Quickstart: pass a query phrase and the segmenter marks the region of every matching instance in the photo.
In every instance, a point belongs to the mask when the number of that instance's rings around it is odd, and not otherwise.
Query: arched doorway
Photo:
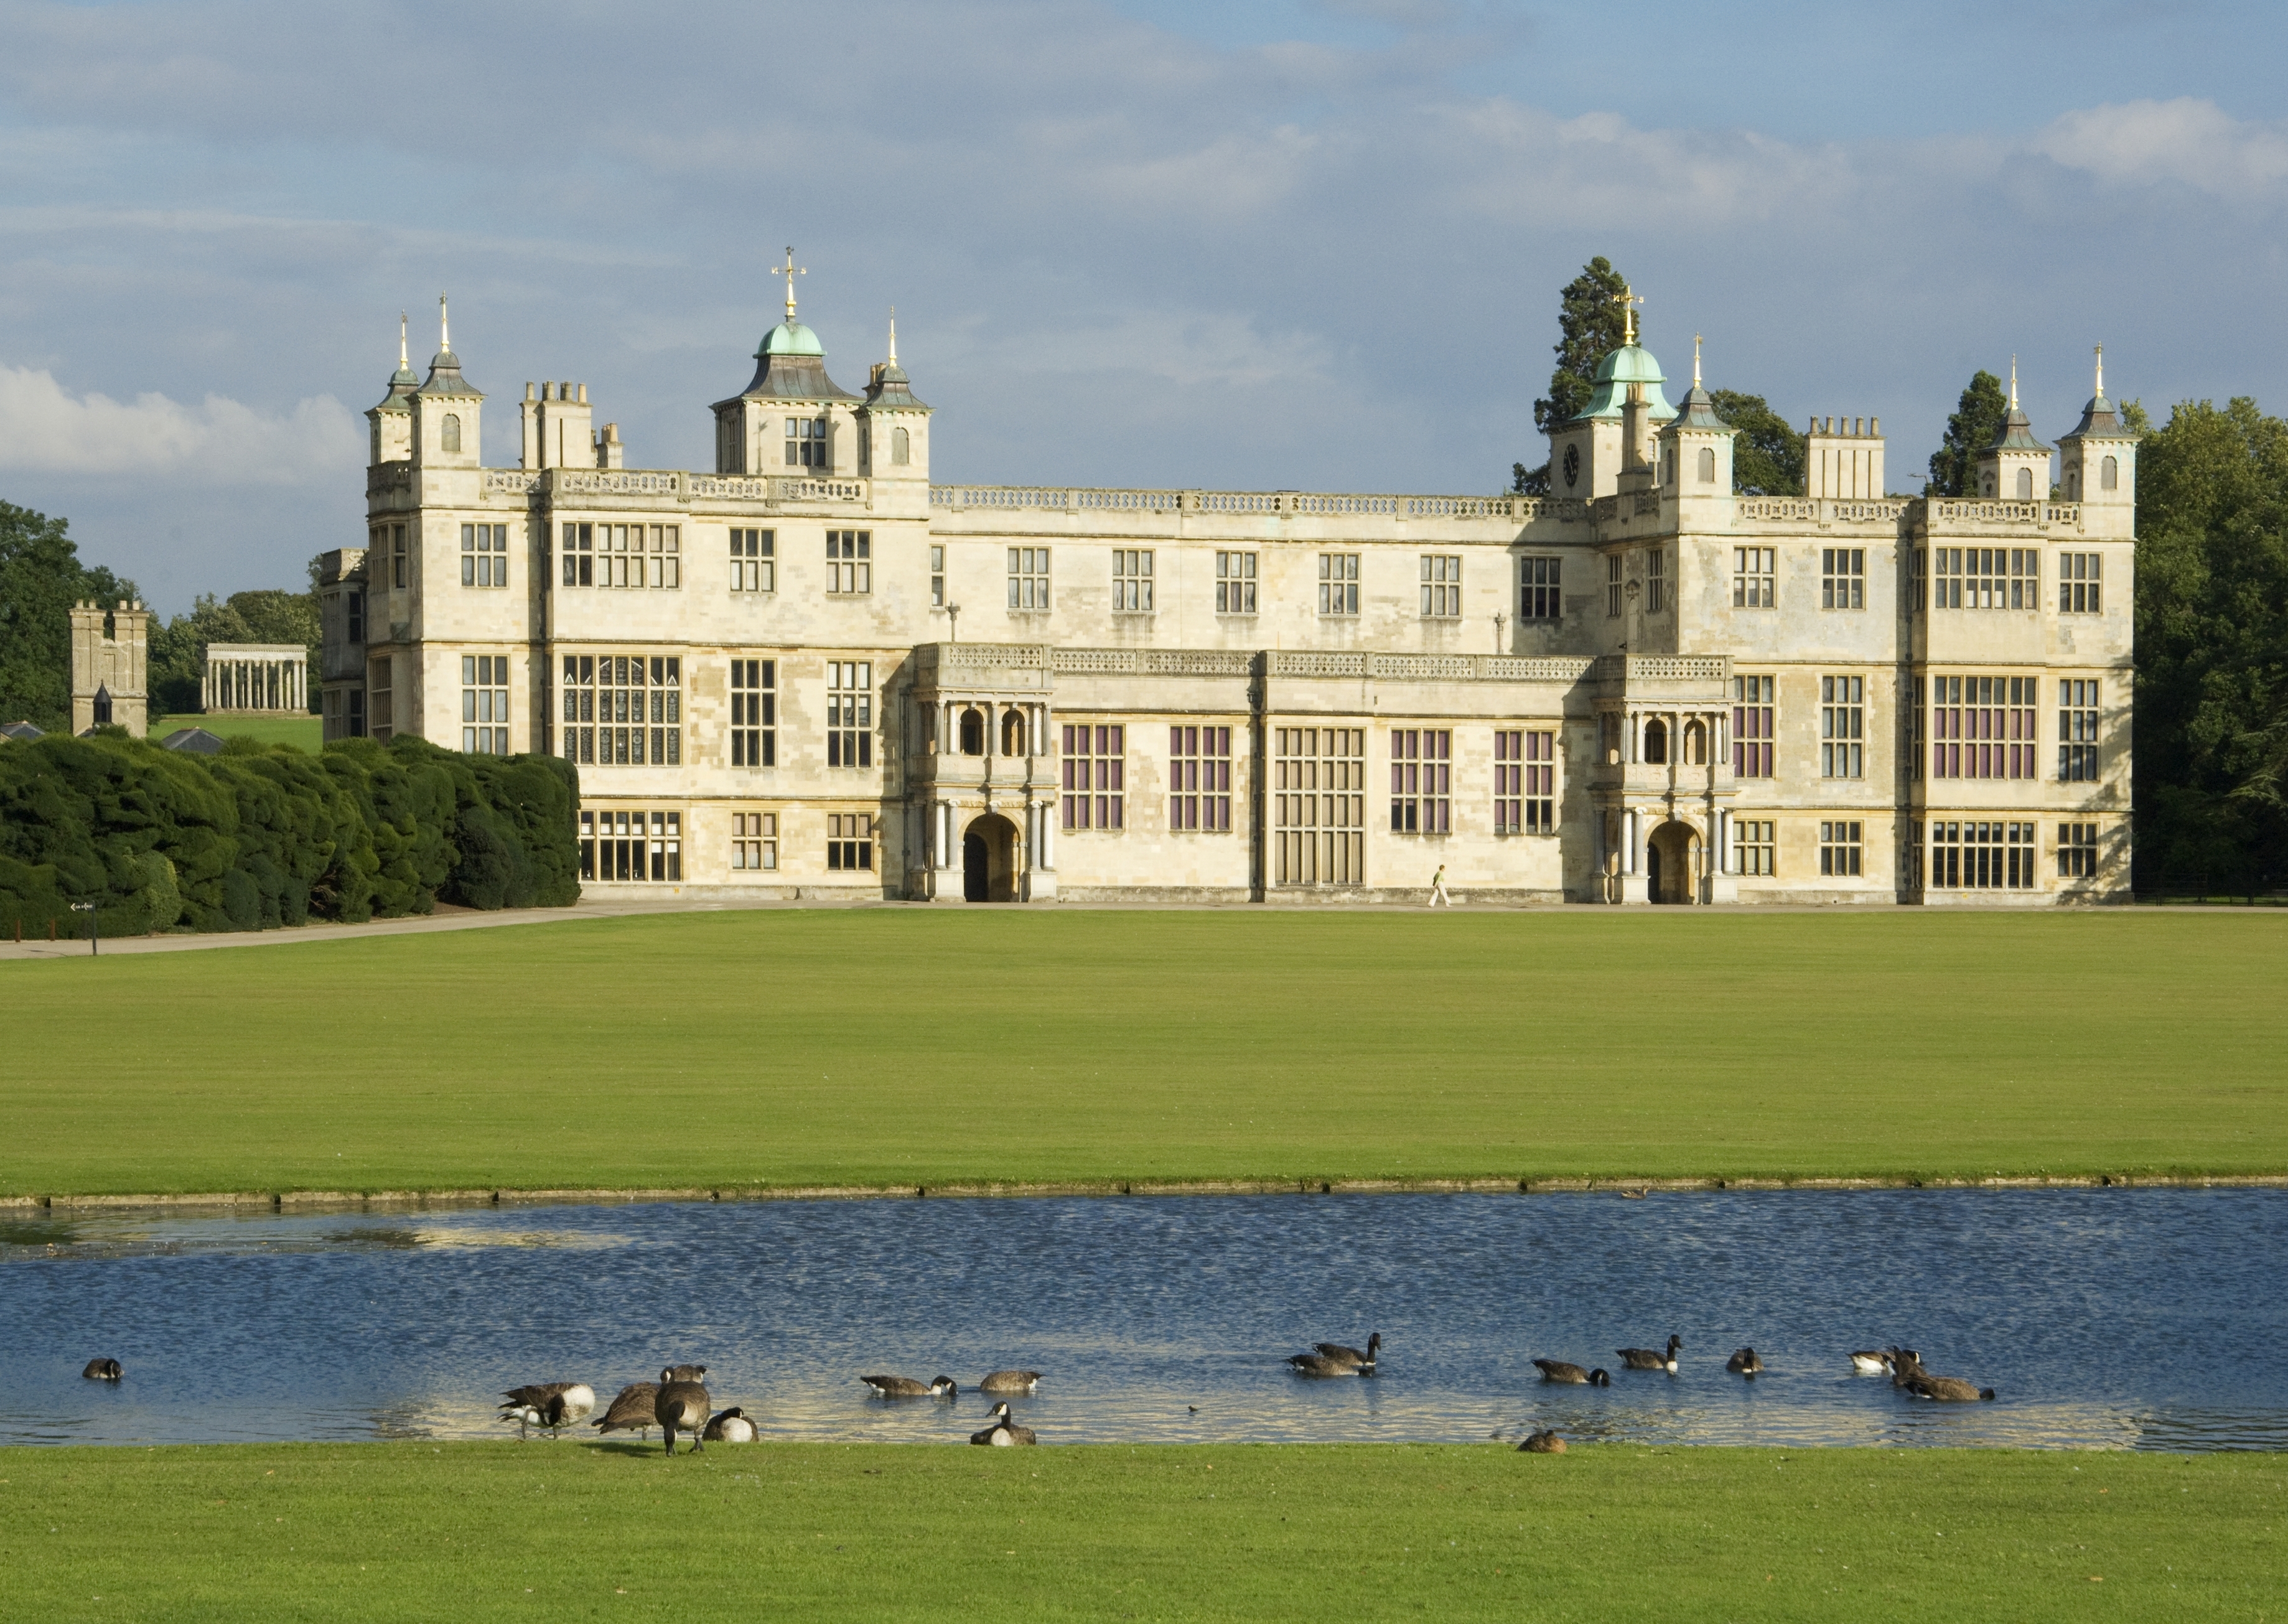
[[[1015,826],[1006,817],[989,813],[977,817],[967,826],[963,837],[964,898],[970,903],[1017,901],[1018,834]]]
[[[1699,849],[1699,836],[1690,824],[1671,820],[1652,831],[1647,843],[1647,900],[1656,904],[1686,904],[1696,901],[1696,876]]]

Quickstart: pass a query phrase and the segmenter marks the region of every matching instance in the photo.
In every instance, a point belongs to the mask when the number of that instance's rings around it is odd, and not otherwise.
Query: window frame
[[[1449,728],[1392,727],[1387,735],[1391,793],[1389,831],[1394,834],[1442,836],[1451,834],[1452,730]]]
[[[1008,551],[1008,608],[1011,612],[1023,614],[1051,612],[1053,602],[1053,569],[1052,548],[1045,546],[1009,546]]]
[[[727,764],[735,768],[751,769],[775,766],[776,718],[776,658],[734,656],[729,662],[728,678],[730,746],[726,755]]]
[[[1860,779],[1865,777],[1865,678],[1856,674],[1821,675],[1821,777],[1827,779]]]
[[[463,753],[507,756],[510,752],[510,693],[509,657],[505,654],[465,654],[461,655],[462,680]]]
[[[729,590],[735,593],[772,593],[775,592],[775,528],[749,527],[729,527]]]
[[[560,755],[580,766],[681,766],[683,761],[681,655],[563,652],[560,657]]]
[[[1735,778],[1770,779],[1776,776],[1776,674],[1739,673],[1733,679],[1732,744]]]
[[[1124,723],[1061,723],[1060,772],[1060,815],[1062,830],[1072,832],[1116,833],[1124,831]]]
[[[1124,616],[1148,616],[1154,614],[1154,550],[1149,548],[1116,548],[1112,550],[1113,569],[1111,613]]]
[[[1232,760],[1230,743],[1232,730],[1227,725],[1171,724],[1168,788],[1168,828],[1177,833],[1227,833],[1232,832],[1231,801]]]
[[[1823,546],[1822,551],[1822,610],[1863,610],[1865,607],[1865,548]]]
[[[1419,555],[1420,615],[1423,619],[1459,620],[1463,614],[1462,577],[1462,554],[1425,553]]]
[[[871,595],[871,529],[829,529],[825,531],[826,595],[834,598],[854,598]]]
[[[1216,553],[1215,601],[1217,615],[1252,617],[1258,613],[1259,554],[1254,551],[1219,550]]]
[[[1819,874],[1823,878],[1863,878],[1863,819],[1822,819],[1819,824]]]
[[[1360,614],[1362,554],[1355,553],[1321,553],[1317,554],[1318,614],[1321,618],[1355,618]]]
[[[1735,545],[1735,581],[1732,608],[1770,609],[1776,609],[1776,546]]]
[[[1561,621],[1561,556],[1532,554],[1518,558],[1518,620],[1553,624]]]
[[[734,809],[730,870],[735,874],[778,872],[779,814],[775,811]]]

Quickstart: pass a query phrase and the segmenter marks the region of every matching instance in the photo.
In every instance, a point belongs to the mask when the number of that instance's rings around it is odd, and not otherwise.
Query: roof
[[[28,743],[44,736],[44,731],[28,720],[21,720],[0,725],[0,738],[16,739]]]
[[[1640,390],[1644,403],[1655,418],[1664,421],[1677,414],[1665,400],[1659,386],[1665,380],[1656,358],[1640,346],[1629,343],[1608,354],[1597,368],[1595,387],[1587,406],[1573,420],[1619,418],[1633,386]]]
[[[877,365],[872,370],[865,397],[869,407],[927,411],[931,410],[910,393],[909,375],[893,360]]]
[[[827,402],[857,401],[861,398],[838,387],[824,369],[822,347],[813,330],[798,323],[783,322],[767,334],[755,354],[758,364],[753,378],[741,394],[730,398]],[[727,401],[716,402],[718,407],[731,403]]]
[[[416,393],[425,396],[455,395],[481,397],[481,393],[467,383],[462,376],[461,364],[457,355],[449,349],[441,349],[433,359],[428,378]]]
[[[2030,421],[2022,409],[2014,404],[2006,416],[1997,437],[1988,449],[1993,451],[2007,450],[2046,454],[2054,449],[2038,441],[2031,434]]]
[[[203,728],[193,727],[176,730],[161,741],[162,747],[171,750],[202,754],[218,754],[224,750],[226,740]]]
[[[2080,421],[2062,440],[2095,439],[2135,440],[2138,435],[2124,426],[2114,404],[2101,393],[2086,402]]]
[[[766,334],[755,354],[758,359],[769,355],[792,355],[823,356],[822,345],[814,331],[806,325],[789,320],[775,327]]]
[[[1736,432],[1715,413],[1711,397],[1702,386],[1696,383],[1684,398],[1682,412],[1666,426],[1674,429],[1691,429],[1728,433]]]

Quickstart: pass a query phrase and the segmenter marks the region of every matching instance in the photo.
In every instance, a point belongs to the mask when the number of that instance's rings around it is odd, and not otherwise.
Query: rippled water
[[[1482,1196],[933,1200],[531,1207],[394,1215],[77,1219],[0,1226],[0,1443],[496,1437],[498,1389],[529,1380],[585,1379],[604,1397],[671,1361],[703,1361],[717,1405],[741,1404],[767,1437],[957,1441],[982,1423],[983,1398],[884,1404],[856,1380],[876,1371],[971,1382],[989,1368],[1027,1365],[1049,1373],[1018,1413],[1048,1441],[1477,1440],[1553,1423],[1577,1437],[1686,1443],[1952,1444],[2198,1449],[2288,1447],[2286,1193],[2267,1190],[2097,1190]],[[1933,1405],[1849,1373],[1848,1351],[1895,1341],[1919,1349],[1928,1367],[1999,1389],[1995,1404]],[[1282,1360],[1320,1339],[1362,1344],[1377,1329],[1386,1339],[1377,1378],[1303,1381]],[[1616,1367],[1610,1389],[1548,1388],[1536,1381],[1536,1355]],[[1674,1331],[1687,1344],[1677,1376],[1617,1370],[1617,1347],[1660,1345]],[[91,1356],[119,1357],[129,1373],[116,1388],[77,1377]],[[1724,1372],[1725,1358],[1752,1343],[1768,1367],[1752,1384]]]

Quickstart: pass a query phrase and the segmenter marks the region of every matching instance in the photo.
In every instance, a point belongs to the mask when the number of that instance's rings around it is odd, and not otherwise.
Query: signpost
[[[88,913],[90,924],[91,955],[95,956],[99,953],[96,904],[91,903],[69,904],[70,911]]]

